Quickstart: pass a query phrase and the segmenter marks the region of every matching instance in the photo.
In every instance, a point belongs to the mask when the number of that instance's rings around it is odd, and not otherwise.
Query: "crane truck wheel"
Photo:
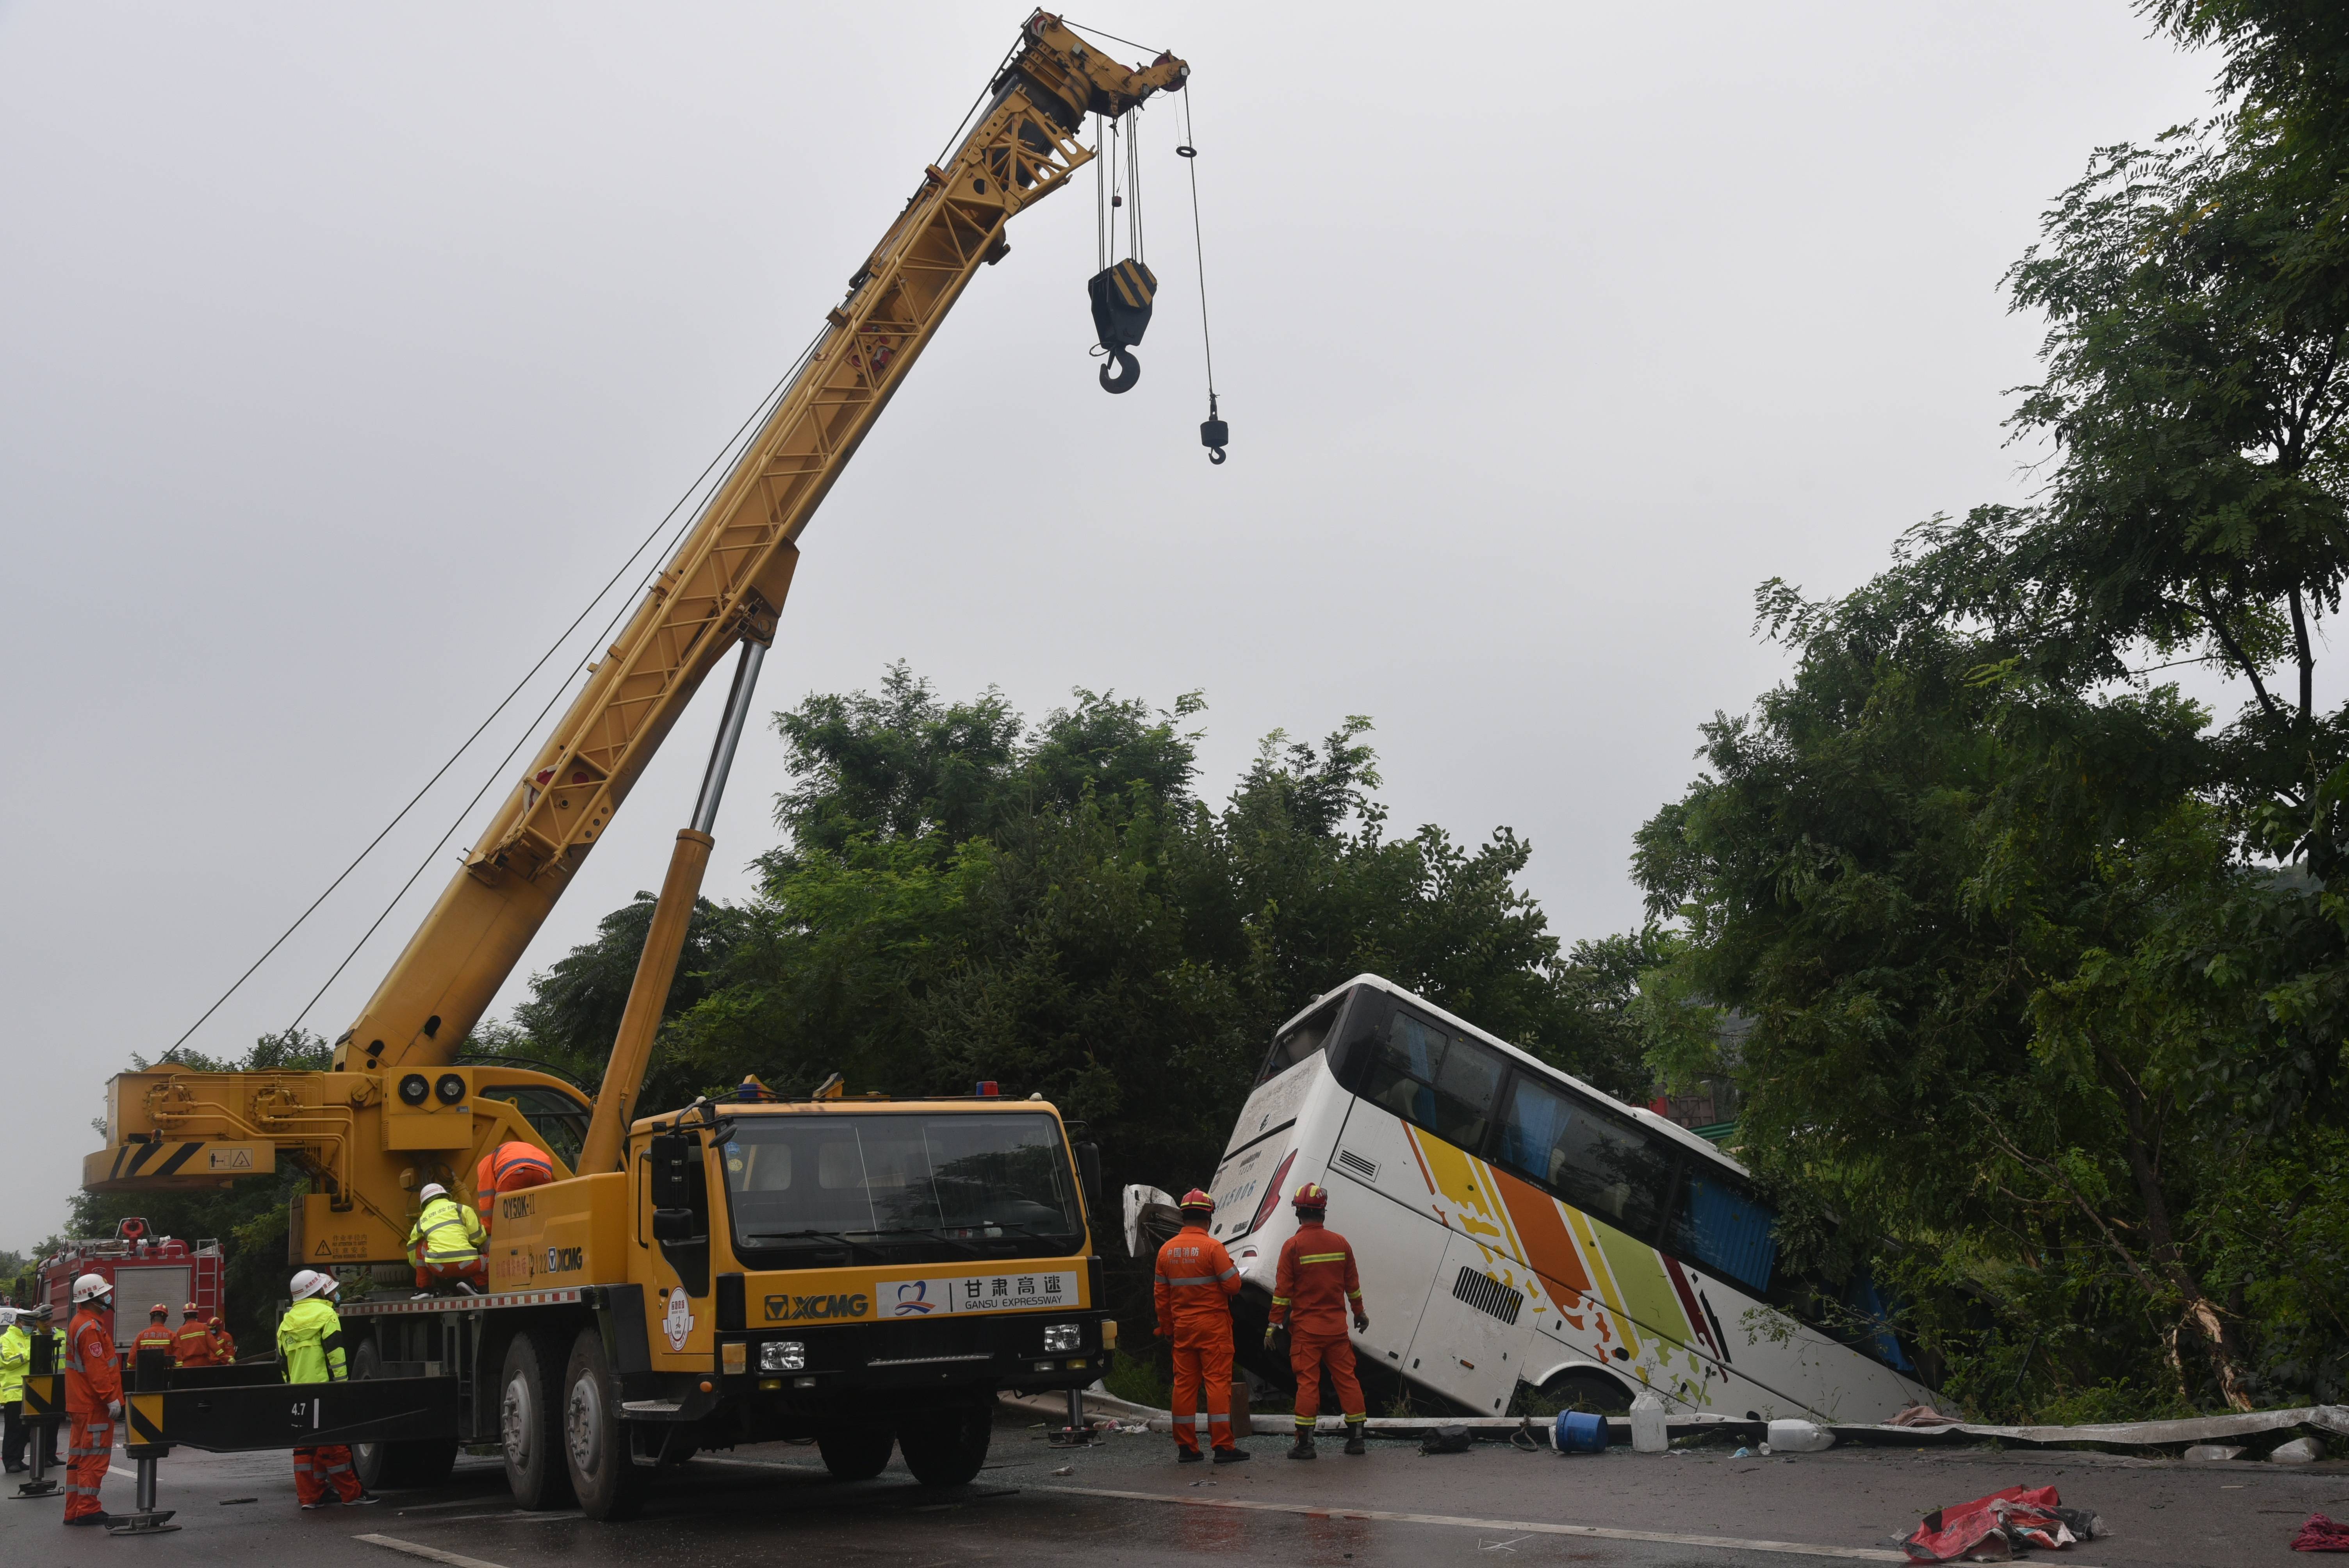
[[[501,1380],[500,1418],[504,1465],[512,1493],[518,1506],[526,1510],[560,1509],[573,1502],[571,1476],[564,1457],[564,1436],[560,1406],[555,1398],[536,1336],[519,1333],[509,1343]]]
[[[573,1492],[584,1514],[598,1521],[618,1522],[632,1518],[641,1510],[650,1471],[634,1463],[629,1429],[620,1418],[617,1381],[610,1370],[599,1330],[592,1325],[581,1330],[572,1347],[563,1382],[562,1424],[564,1459]]]
[[[368,1491],[426,1487],[444,1482],[452,1471],[459,1446],[454,1439],[352,1444],[353,1469]],[[381,1353],[374,1338],[362,1339],[351,1357],[350,1376],[356,1382],[383,1377]]]
[[[961,1485],[969,1482],[982,1468],[989,1447],[993,1419],[993,1398],[986,1398],[901,1418],[897,1429],[897,1444],[908,1468],[922,1485],[936,1487]]]
[[[816,1439],[819,1452],[834,1479],[848,1481],[868,1480],[879,1474],[887,1465],[896,1437],[890,1428],[844,1425],[819,1431]]]

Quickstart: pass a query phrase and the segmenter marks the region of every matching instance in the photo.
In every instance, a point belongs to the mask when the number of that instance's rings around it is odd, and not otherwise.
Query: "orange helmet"
[[[190,1317],[193,1316],[202,1310],[195,1302],[188,1302],[182,1308],[183,1315]]]
[[[1319,1212],[1326,1211],[1329,1201],[1329,1191],[1319,1184],[1309,1181],[1300,1186],[1293,1195],[1292,1203],[1297,1210]]]
[[[167,1304],[159,1302],[150,1307],[150,1317],[167,1317],[170,1311]]]
[[[1197,1212],[1212,1213],[1216,1207],[1214,1199],[1205,1191],[1195,1188],[1186,1192],[1179,1202],[1178,1208],[1185,1212]]]

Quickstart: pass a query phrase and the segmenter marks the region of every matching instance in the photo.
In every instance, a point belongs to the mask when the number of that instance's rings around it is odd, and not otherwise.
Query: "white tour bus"
[[[1240,1315],[1261,1325],[1282,1243],[1296,1224],[1286,1198],[1308,1180],[1330,1189],[1330,1223],[1354,1244],[1371,1328],[1353,1336],[1358,1360],[1372,1386],[1394,1387],[1378,1369],[1472,1413],[1506,1412],[1520,1381],[1584,1408],[1621,1409],[1640,1389],[1656,1390],[1672,1413],[1874,1422],[1930,1397],[1889,1330],[1842,1344],[1788,1314],[1804,1286],[1779,1274],[1774,1212],[1754,1194],[1741,1166],[1683,1128],[1598,1091],[1375,975],[1362,975],[1319,998],[1281,1028],[1214,1177],[1215,1229],[1244,1276]],[[1845,1299],[1880,1324],[1882,1305],[1863,1278]],[[1242,1326],[1244,1355],[1261,1334]]]

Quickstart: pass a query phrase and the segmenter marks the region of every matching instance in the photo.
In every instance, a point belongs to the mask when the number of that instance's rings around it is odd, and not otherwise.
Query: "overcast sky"
[[[1231,462],[1211,469],[1195,441],[1206,397],[1174,100],[1143,116],[1147,246],[1164,285],[1135,393],[1103,397],[1088,357],[1092,191],[1062,194],[1016,221],[1010,258],[976,281],[815,521],[761,693],[762,712],[875,681],[900,657],[954,696],[996,684],[1034,715],[1081,686],[1152,699],[1206,690],[1205,790],[1219,799],[1269,729],[1311,737],[1370,714],[1398,829],[1431,820],[1472,841],[1507,823],[1533,841],[1530,884],[1568,941],[1636,924],[1629,835],[1692,777],[1698,723],[1750,703],[1785,666],[1750,634],[1752,589],[1776,574],[1824,593],[1856,585],[1908,523],[2028,490],[1999,421],[2033,366],[2037,324],[2005,314],[1997,280],[2092,149],[2205,113],[2213,64],[2152,38],[2123,0],[1494,6],[1113,4],[1081,18],[1190,59],[1208,283]],[[26,1246],[61,1223],[108,1074],[171,1043],[424,781],[644,536],[807,340],[1014,36],[1022,5],[0,5],[0,525],[8,587],[0,788],[6,1202],[0,1246]],[[225,1055],[293,1019],[518,736],[512,713],[192,1042]],[[499,1000],[660,876],[716,722],[712,681]],[[765,728],[745,742],[708,891],[740,897],[785,773]],[[470,841],[469,823],[305,1022],[339,1034]]]

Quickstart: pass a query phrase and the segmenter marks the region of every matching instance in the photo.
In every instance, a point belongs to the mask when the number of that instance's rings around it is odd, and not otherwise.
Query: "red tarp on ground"
[[[2076,1534],[2059,1511],[2060,1499],[2056,1488],[2013,1486],[1962,1504],[1944,1508],[1928,1515],[1903,1544],[1911,1561],[1943,1563],[1967,1558],[2002,1560],[2013,1557],[2015,1547],[2059,1548],[2093,1532],[2093,1524]]]

